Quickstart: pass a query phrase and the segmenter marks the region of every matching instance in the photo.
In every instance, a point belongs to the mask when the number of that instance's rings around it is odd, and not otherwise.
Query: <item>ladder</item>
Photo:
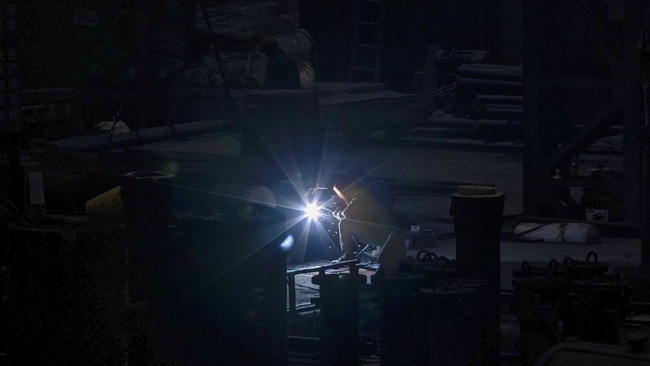
[[[381,69],[381,42],[383,13],[382,4],[382,0],[356,0],[355,19],[351,51],[350,65],[348,79],[351,82],[378,82]]]

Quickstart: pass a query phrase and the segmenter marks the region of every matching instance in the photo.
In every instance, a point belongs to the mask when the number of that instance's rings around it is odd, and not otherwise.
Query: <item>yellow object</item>
[[[97,220],[104,219],[114,221],[121,221],[123,218],[123,206],[121,196],[121,186],[117,186],[87,201],[85,207],[86,213],[91,220]]]

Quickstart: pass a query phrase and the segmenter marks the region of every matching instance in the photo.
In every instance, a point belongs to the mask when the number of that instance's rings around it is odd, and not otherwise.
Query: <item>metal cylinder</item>
[[[491,286],[489,282],[484,280],[461,279],[454,280],[462,287],[469,288],[475,290],[477,300],[473,309],[476,317],[476,324],[474,330],[477,341],[476,347],[471,350],[471,356],[472,364],[478,364],[486,366],[491,365],[495,366],[499,364],[500,344],[500,319],[499,314],[501,306],[499,297],[492,296]]]
[[[567,290],[566,299],[561,303],[560,312],[564,325],[564,335],[573,336],[585,341],[603,343],[616,344],[618,340],[618,326],[622,319],[622,311],[627,303],[627,292],[623,283],[604,279],[581,280],[573,281]]]
[[[498,324],[500,323],[500,300],[501,276],[500,253],[501,229],[505,195],[494,187],[486,186],[459,186],[457,193],[452,194],[452,202],[450,212],[454,217],[454,226],[456,238],[456,270],[458,278],[482,280],[487,281],[487,285],[481,296],[484,302],[485,317],[491,319]],[[497,327],[495,337],[499,338],[499,331]]]
[[[320,274],[312,277],[312,283],[319,285],[321,309],[320,313],[321,319],[321,366],[357,366],[359,350],[358,345],[358,296],[359,288],[365,284],[367,280],[364,275],[348,273],[342,274]]]
[[[420,274],[396,273],[390,275],[377,273],[371,277],[373,287],[377,293],[380,309],[381,364],[384,366],[423,365],[425,354],[421,351],[426,348],[426,336],[423,319],[423,315],[416,296],[419,290],[425,286],[426,282],[425,276]]]
[[[423,321],[426,327],[426,344],[424,348],[426,356],[423,365],[467,365],[476,364],[476,360],[472,360],[473,350],[477,349],[478,339],[476,332],[476,315],[474,311],[477,299],[475,290],[468,287],[463,287],[454,281],[439,281],[436,285],[421,289],[418,295],[424,314]]]
[[[505,195],[497,191],[495,187],[469,186],[459,186],[458,193],[452,194],[451,213],[454,217],[454,224],[456,239],[456,268],[460,278],[470,278],[487,280],[494,284],[500,284],[500,237]]]
[[[559,304],[568,283],[563,278],[541,278],[513,278],[512,283],[514,291],[513,311],[520,324],[520,337],[519,346],[521,354],[521,364],[524,366],[533,364],[537,358],[550,347],[558,343],[560,339],[561,330],[559,326],[560,321]]]
[[[567,277],[569,281],[582,280],[601,280],[605,278],[608,268],[607,264],[598,263],[597,253],[592,251],[587,254],[585,261],[576,260],[570,257],[565,257],[563,261],[563,267],[567,272]]]

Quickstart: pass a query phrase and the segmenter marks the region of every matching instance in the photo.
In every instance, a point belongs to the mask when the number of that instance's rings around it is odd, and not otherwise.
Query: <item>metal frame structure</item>
[[[524,161],[523,204],[525,214],[533,216],[554,216],[567,219],[576,217],[582,207],[574,202],[570,202],[560,193],[571,187],[584,187],[590,183],[588,179],[569,178],[566,168],[571,156],[585,152],[593,141],[603,135],[613,124],[623,128],[623,180],[604,183],[621,192],[624,209],[623,221],[627,223],[639,223],[641,208],[640,167],[641,146],[636,137],[643,123],[642,114],[639,46],[638,42],[641,31],[641,3],[634,1],[540,1],[526,0],[524,4],[524,74],[526,134]],[[564,179],[551,179],[558,168]]]
[[[349,72],[348,79],[352,82],[378,82],[381,74],[382,40],[383,17],[382,0],[356,0],[355,21],[351,51]]]

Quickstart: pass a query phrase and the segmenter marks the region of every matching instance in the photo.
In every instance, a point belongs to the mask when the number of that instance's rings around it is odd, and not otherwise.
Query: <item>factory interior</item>
[[[100,0],[90,1],[0,0],[0,365],[229,366],[451,366],[650,365],[650,0]],[[338,214],[354,204],[340,194],[340,184],[353,174],[378,205],[367,212],[386,211],[393,220],[390,233],[373,242],[358,232],[346,234],[351,219]]]

